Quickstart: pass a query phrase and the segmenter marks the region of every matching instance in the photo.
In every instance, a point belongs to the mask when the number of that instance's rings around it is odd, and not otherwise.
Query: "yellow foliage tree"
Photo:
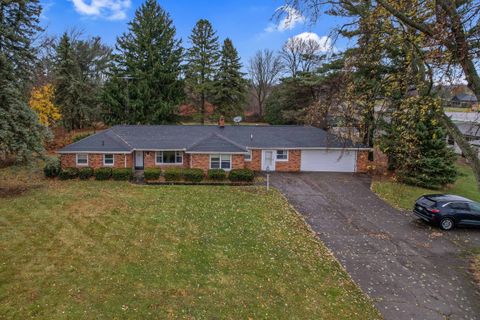
[[[47,84],[33,89],[31,95],[29,103],[30,107],[35,111],[38,116],[40,123],[48,127],[53,125],[57,121],[61,118],[61,114],[58,107],[54,105],[54,88],[52,84]]]

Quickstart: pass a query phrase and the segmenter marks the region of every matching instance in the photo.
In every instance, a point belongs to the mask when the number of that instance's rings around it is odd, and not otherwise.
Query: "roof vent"
[[[250,136],[250,140],[253,140],[253,133],[251,133]]]
[[[102,146],[106,145],[105,144],[103,139],[102,142]]]

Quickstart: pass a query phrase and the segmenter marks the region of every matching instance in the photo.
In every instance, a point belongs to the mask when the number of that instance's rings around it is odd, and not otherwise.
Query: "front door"
[[[276,151],[274,150],[262,150],[262,171],[275,171],[275,159]]]
[[[143,151],[135,151],[135,169],[139,170],[143,170],[144,168],[144,156]]]

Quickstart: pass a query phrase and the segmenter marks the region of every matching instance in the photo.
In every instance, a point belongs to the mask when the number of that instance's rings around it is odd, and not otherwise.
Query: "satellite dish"
[[[237,116],[233,118],[233,121],[237,124],[238,124],[242,121],[242,117],[241,116]]]

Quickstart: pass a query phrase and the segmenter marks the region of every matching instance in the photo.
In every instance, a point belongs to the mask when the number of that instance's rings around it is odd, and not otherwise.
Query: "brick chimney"
[[[225,121],[224,116],[220,116],[218,123],[218,124],[220,128],[224,128],[225,125]]]

